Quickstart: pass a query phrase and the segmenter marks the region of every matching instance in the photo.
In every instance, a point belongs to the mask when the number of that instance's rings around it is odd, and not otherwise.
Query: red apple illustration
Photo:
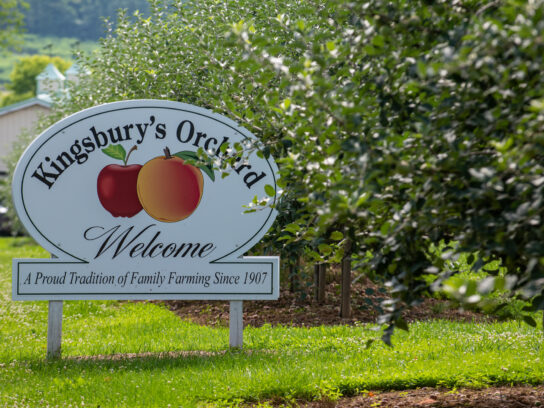
[[[194,152],[188,151],[181,152],[171,155],[169,148],[164,148],[165,156],[159,156],[145,163],[138,176],[137,187],[139,200],[145,211],[153,218],[162,222],[177,222],[189,217],[196,209],[201,201],[203,190],[203,170],[213,182],[214,176],[212,165],[199,162],[199,158]],[[194,164],[189,164],[187,160]]]
[[[113,158],[123,160],[123,165],[113,164],[107,166],[102,169],[98,176],[97,183],[97,191],[99,199],[103,207],[115,217],[132,217],[142,210],[142,206],[140,203],[137,192],[137,183],[138,175],[142,166],[137,164],[127,165],[127,162],[130,155],[138,147],[134,146],[126,155],[125,149],[120,145],[111,145],[101,151]]]

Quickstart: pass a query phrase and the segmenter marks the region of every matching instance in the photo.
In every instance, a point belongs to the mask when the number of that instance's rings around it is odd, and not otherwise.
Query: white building
[[[53,64],[49,64],[36,78],[37,88],[36,97],[29,99],[1,108],[0,109],[0,175],[4,175],[7,170],[4,159],[11,150],[11,148],[18,135],[25,129],[31,130],[41,116],[50,113],[52,102],[51,96],[65,93],[68,83],[78,83],[79,68],[75,63],[65,72],[66,76],[59,72]]]

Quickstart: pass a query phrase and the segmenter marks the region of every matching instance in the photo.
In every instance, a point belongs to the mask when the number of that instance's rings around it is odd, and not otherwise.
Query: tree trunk
[[[351,315],[351,252],[351,243],[349,239],[347,239],[344,248],[344,257],[342,261],[341,289],[341,318],[349,318]]]
[[[290,281],[289,289],[291,293],[294,293],[295,291],[295,275],[294,270],[295,268],[293,264],[289,264],[289,283]]]
[[[320,263],[318,269],[318,284],[317,299],[318,303],[323,304],[325,301],[326,276],[327,263]]]
[[[299,273],[300,258],[297,258],[297,259],[294,264],[291,264],[289,268],[290,288],[290,293],[294,293],[299,290],[300,286],[299,284],[300,280]]]
[[[316,263],[314,266],[314,300],[317,301],[319,300],[319,270],[320,264]]]

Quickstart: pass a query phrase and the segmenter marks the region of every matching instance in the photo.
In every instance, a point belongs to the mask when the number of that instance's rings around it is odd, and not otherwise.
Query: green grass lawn
[[[541,328],[536,329],[515,321],[491,324],[474,324],[439,321],[423,322],[411,325],[409,333],[399,331],[393,338],[394,349],[376,341],[369,349],[365,347],[366,340],[378,334],[368,326],[339,326],[304,328],[278,327],[247,328],[244,332],[244,350],[228,351],[228,328],[202,327],[180,319],[161,305],[143,302],[67,301],[64,306],[62,360],[46,361],[47,302],[11,302],[11,258],[16,257],[48,257],[44,251],[19,239],[0,239],[0,388],[0,406],[99,406],[103,407],[235,405],[240,402],[281,399],[287,402],[296,399],[336,398],[340,395],[351,395],[372,389],[398,389],[437,385],[483,387],[494,384],[541,384],[544,380],[544,355]],[[128,353],[148,353],[140,356],[110,356]]]

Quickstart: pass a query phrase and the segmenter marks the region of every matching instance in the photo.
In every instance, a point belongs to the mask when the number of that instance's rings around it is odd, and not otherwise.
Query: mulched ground
[[[244,301],[244,326],[260,327],[264,324],[297,326],[309,326],[366,323],[375,322],[380,312],[380,302],[387,297],[385,291],[368,280],[354,284],[352,288],[352,313],[350,318],[344,319],[340,317],[340,286],[336,283],[329,283],[326,288],[326,296],[323,304],[318,304],[313,298],[310,287],[309,293],[303,295],[291,293],[285,289],[281,290],[280,298],[276,301]],[[229,316],[229,301],[170,301],[166,303],[169,308],[182,318],[190,320],[198,324],[228,326]],[[404,316],[407,321],[426,320],[440,318],[461,321],[489,321],[494,320],[488,316],[453,307],[446,301],[428,298],[421,305],[405,312]]]
[[[348,319],[340,319],[340,286],[334,282],[328,283],[324,304],[318,304],[313,298],[310,287],[306,295],[295,294],[283,289],[278,301],[244,301],[244,325],[258,327],[264,324],[278,325],[303,326],[350,324],[374,322],[380,311],[380,302],[387,296],[385,291],[367,280],[354,285],[352,289],[352,316]],[[480,390],[468,389],[453,390],[428,388],[400,391],[371,391],[362,395],[350,398],[343,398],[337,401],[325,401],[306,403],[300,401],[300,406],[310,408],[325,408],[334,407],[347,408],[362,407],[398,408],[417,407],[440,408],[467,407],[474,408],[511,408],[544,407],[544,385],[536,387],[492,387]],[[168,301],[167,306],[183,319],[187,319],[199,324],[214,326],[228,326],[229,310],[229,303],[220,301]],[[408,321],[439,319],[473,322],[492,321],[491,317],[473,312],[459,309],[443,300],[427,299],[421,305],[406,312],[404,318]]]
[[[370,392],[364,395],[328,403],[324,402],[310,403],[302,406],[308,408],[322,408],[326,406],[346,408],[387,408],[391,407],[400,408],[422,407],[427,408],[455,408],[459,407],[470,408],[513,408],[544,407],[544,386],[537,387],[496,387],[479,390],[467,389],[450,390],[442,389],[424,388],[399,392],[388,392],[378,393]]]

